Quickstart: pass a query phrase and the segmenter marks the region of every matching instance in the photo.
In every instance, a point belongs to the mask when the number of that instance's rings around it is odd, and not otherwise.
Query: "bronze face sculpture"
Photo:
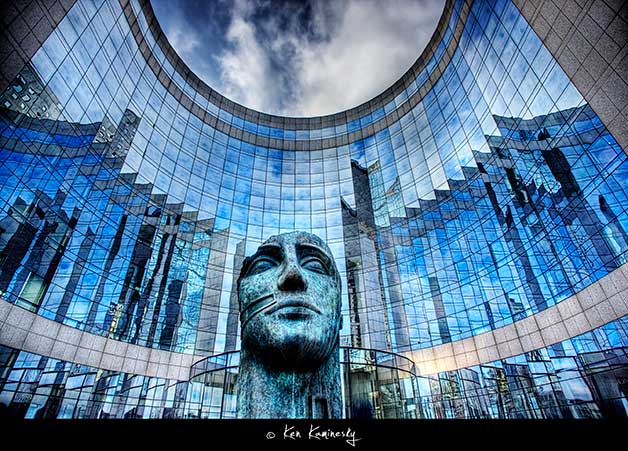
[[[339,332],[341,325],[341,293],[340,278],[330,250],[318,236],[304,232],[292,232],[271,237],[259,247],[255,254],[245,259],[237,284],[240,309],[242,346],[237,387],[237,414],[239,418],[341,418],[341,406],[339,354]]]

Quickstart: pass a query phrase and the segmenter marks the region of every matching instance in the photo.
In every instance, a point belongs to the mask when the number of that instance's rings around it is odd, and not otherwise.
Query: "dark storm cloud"
[[[290,115],[316,115],[333,113],[369,100],[395,81],[410,67],[431,36],[442,11],[444,0],[392,0],[387,1],[363,0],[332,1],[224,0],[208,2],[197,0],[152,0],[156,15],[172,44],[189,66],[212,87],[237,102],[265,112]]]

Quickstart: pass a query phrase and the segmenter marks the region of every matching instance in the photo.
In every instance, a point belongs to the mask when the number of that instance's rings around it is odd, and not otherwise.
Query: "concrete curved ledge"
[[[429,348],[408,352],[402,355],[415,363],[418,375],[426,375],[465,368],[515,356],[551,345],[577,336],[616,320],[628,314],[628,263],[624,265],[576,294],[541,312],[506,326],[465,339]],[[148,348],[89,333],[48,319],[6,302],[0,302],[0,344],[44,356],[101,369],[153,377],[184,381],[189,380],[192,366],[207,357]]]
[[[194,362],[202,358],[194,355],[149,348],[120,341],[76,329],[41,316],[15,305],[2,301],[0,305],[0,344],[17,349],[57,359],[101,369],[154,377],[185,381],[189,379],[190,369]]]
[[[579,292],[538,313],[503,327],[468,338],[437,346],[409,352],[404,355],[414,361],[419,375],[426,375],[465,368],[515,356],[551,345],[577,336],[616,320],[628,314],[628,263],[620,267]]]

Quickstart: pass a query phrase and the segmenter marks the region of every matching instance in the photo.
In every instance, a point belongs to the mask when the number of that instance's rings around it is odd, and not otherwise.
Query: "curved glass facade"
[[[190,72],[167,43],[146,0],[81,1],[75,2],[0,96],[0,294],[2,301],[94,336],[201,360],[213,355],[231,355],[239,349],[239,312],[234,287],[242,260],[271,235],[294,230],[310,231],[329,243],[342,277],[344,327],[341,332],[342,345],[412,362],[412,353],[516,328],[539,315],[560,310],[561,303],[597,286],[610,303],[596,321],[581,319],[585,333],[565,330],[565,337],[552,339],[539,332],[534,353],[511,350],[508,358],[492,357],[442,374],[392,365],[395,374],[344,350],[345,415],[414,418],[484,418],[626,416],[627,277],[628,239],[628,156],[512,1],[449,1],[431,43],[404,77],[372,101],[338,114],[313,118],[283,118],[256,112],[225,99]],[[189,380],[156,378],[136,370],[117,372],[36,353],[9,342],[10,315],[1,319],[2,371],[0,402],[18,415],[76,417],[232,417],[234,373],[221,368],[219,395],[195,390],[194,366]],[[613,276],[614,291],[605,290],[604,279]],[[36,320],[20,328],[35,331]]]

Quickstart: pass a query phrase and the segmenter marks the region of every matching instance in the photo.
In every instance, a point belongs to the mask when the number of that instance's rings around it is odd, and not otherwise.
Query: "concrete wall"
[[[30,60],[75,3],[77,0],[8,0],[0,2],[0,92],[4,91],[17,75]]]
[[[628,3],[624,0],[513,0],[531,26],[586,100],[603,122],[621,147],[628,153]]]
[[[0,301],[0,344],[10,347],[57,359],[103,369],[141,375],[188,381],[190,368],[194,362],[201,359],[192,355],[148,348],[89,333],[51,320],[4,301]]]
[[[628,263],[624,265],[586,288],[553,306],[533,315],[506,326],[465,339],[408,353],[405,355],[416,363],[418,374],[423,375],[469,367],[515,356],[551,345],[577,336],[628,315]]]

